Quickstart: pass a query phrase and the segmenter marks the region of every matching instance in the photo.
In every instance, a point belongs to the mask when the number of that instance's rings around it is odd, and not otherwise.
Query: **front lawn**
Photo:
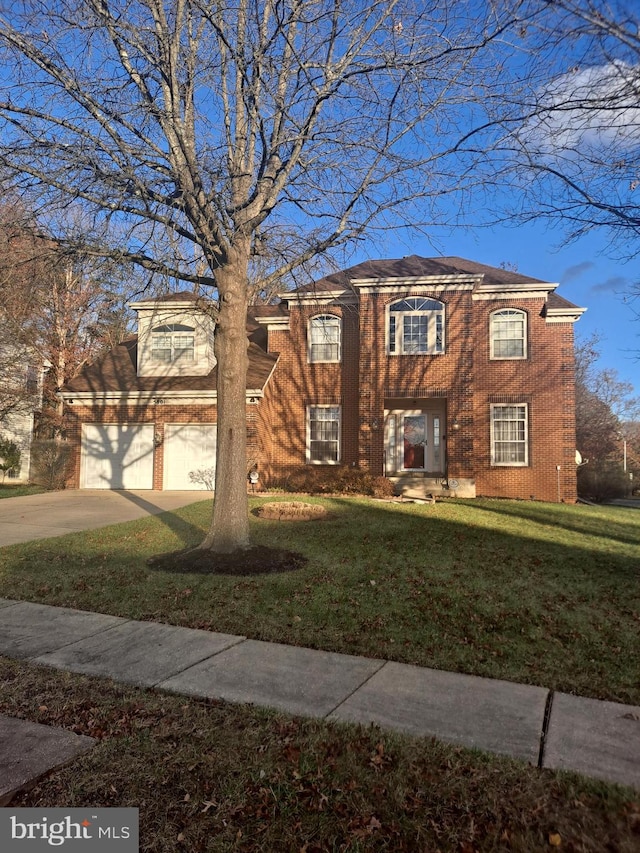
[[[36,485],[26,484],[20,484],[0,483],[0,499],[5,498],[18,497],[38,494],[48,491],[44,487]]]
[[[98,745],[68,766],[52,773],[11,805],[21,807],[128,807],[140,809],[140,850],[156,853],[228,853],[374,853],[436,853],[488,853],[499,850],[532,853],[555,850],[589,853],[638,851],[640,808],[635,791],[566,774],[538,770],[507,758],[483,754],[426,739],[416,739],[378,730],[294,718],[255,708],[168,695],[0,659],[0,713],[66,728],[99,739]]]
[[[258,639],[308,646],[529,683],[600,698],[640,704],[637,662],[640,658],[640,512],[623,508],[575,506],[498,500],[448,501],[430,505],[389,503],[367,499],[318,499],[331,511],[328,520],[301,522],[270,521],[252,516],[254,542],[301,552],[309,559],[305,568],[291,573],[241,577],[170,573],[148,568],[146,557],[198,542],[210,520],[211,505],[208,500],[171,513],[105,529],[1,549],[0,596],[35,601],[239,634]]]

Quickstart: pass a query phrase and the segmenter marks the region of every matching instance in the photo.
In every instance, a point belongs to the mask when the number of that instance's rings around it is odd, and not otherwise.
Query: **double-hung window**
[[[167,363],[180,362],[193,362],[195,358],[195,331],[192,327],[179,324],[169,324],[156,327],[152,330],[151,343],[151,355],[153,360]]]
[[[312,318],[309,322],[308,333],[309,355],[309,362],[314,363],[341,362],[341,321],[339,317],[332,315],[321,315]]]
[[[444,304],[435,299],[418,297],[402,299],[391,304],[388,309],[388,352],[393,355],[402,354],[438,354],[444,352]]]
[[[526,320],[527,316],[525,312],[517,309],[503,309],[492,313],[490,322],[491,358],[496,359],[513,359],[526,358],[527,354],[526,340],[527,336]]]
[[[491,408],[491,459],[492,465],[501,466],[528,466],[528,404],[502,405],[493,404]]]
[[[340,462],[340,441],[341,411],[340,406],[321,406],[308,406],[307,451],[307,461],[313,463],[334,464]]]

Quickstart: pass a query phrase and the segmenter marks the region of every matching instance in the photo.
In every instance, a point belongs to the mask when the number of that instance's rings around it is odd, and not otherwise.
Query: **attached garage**
[[[167,490],[202,490],[208,487],[203,483],[194,483],[189,476],[191,472],[206,470],[214,476],[216,461],[216,442],[217,428],[215,424],[166,424],[164,432],[164,474],[163,487]]]
[[[81,488],[94,489],[153,489],[154,425],[124,424],[84,424],[82,428],[81,463]]]

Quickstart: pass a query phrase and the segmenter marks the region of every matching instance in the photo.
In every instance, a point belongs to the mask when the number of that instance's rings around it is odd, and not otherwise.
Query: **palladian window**
[[[439,354],[444,352],[444,304],[435,299],[418,297],[402,299],[391,304],[388,309],[388,353],[393,354]]]

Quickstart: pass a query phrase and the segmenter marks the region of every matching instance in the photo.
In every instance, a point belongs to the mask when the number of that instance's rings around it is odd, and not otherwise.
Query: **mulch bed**
[[[294,571],[303,567],[307,562],[307,558],[300,553],[264,546],[255,546],[248,549],[236,551],[228,554],[218,554],[205,549],[193,548],[152,556],[147,561],[147,565],[156,570],[177,573],[217,574],[241,576]]]

